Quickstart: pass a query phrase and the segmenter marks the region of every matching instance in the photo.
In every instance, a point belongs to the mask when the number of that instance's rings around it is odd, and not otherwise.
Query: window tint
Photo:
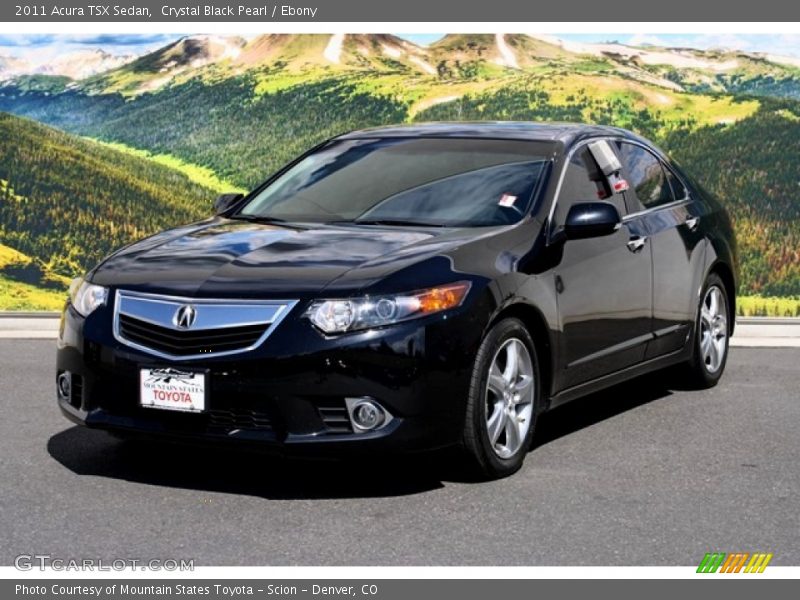
[[[673,201],[673,194],[660,161],[651,153],[638,145],[622,142],[619,146],[621,162],[623,166],[623,174],[643,208],[650,208]]]
[[[457,174],[392,195],[362,213],[357,220],[364,221],[390,221],[417,220],[430,223],[479,226],[514,223],[527,211],[528,201],[543,172],[544,160],[503,164]]]
[[[595,181],[599,170],[587,147],[574,153],[568,163],[557,202],[553,221],[558,225],[563,225],[570,208],[574,203],[598,201],[601,193],[605,196],[603,182]],[[625,215],[625,209],[622,197],[618,193],[603,199],[612,203],[616,206],[621,216]]]
[[[356,139],[335,141],[308,155],[256,194],[239,214],[303,221],[405,221],[435,225],[477,226],[498,225],[516,222],[530,211],[534,193],[546,175],[552,149],[550,144],[513,140],[434,138],[390,138],[386,139]]]
[[[681,200],[688,197],[688,193],[685,187],[682,183],[674,174],[669,168],[665,168],[666,176],[670,184],[675,199]]]

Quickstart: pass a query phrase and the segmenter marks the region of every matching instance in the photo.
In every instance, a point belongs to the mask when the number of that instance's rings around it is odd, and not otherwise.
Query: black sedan
[[[162,232],[117,251],[73,284],[61,323],[57,365],[57,402],[68,419],[120,435],[257,445],[283,453],[407,451],[456,446],[485,477],[502,477],[520,468],[543,410],[649,371],[675,365],[689,384],[713,386],[723,373],[735,316],[736,248],[730,221],[721,204],[651,143],[625,130],[600,126],[487,123],[441,123],[362,130],[331,139],[298,158],[245,197],[232,194],[218,198],[214,218]]]

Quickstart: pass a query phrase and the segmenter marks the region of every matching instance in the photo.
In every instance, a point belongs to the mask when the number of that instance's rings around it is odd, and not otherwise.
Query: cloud
[[[41,34],[0,35],[0,55],[9,55],[21,58],[43,60],[50,57],[78,51],[99,49],[113,55],[141,55],[173,41],[180,36],[176,34],[101,34],[67,35]]]
[[[646,45],[657,46],[670,46],[669,42],[661,37],[651,34],[634,34],[627,42],[629,45],[642,46]]]
[[[0,39],[0,46],[19,47],[29,47],[44,46],[53,44],[72,45],[89,45],[94,46],[111,45],[118,46],[133,45],[148,45],[156,43],[163,43],[175,39],[178,35],[164,34],[113,34],[79,35],[31,34],[23,34],[17,35],[1,34]]]
[[[151,34],[147,35],[133,34],[101,34],[90,36],[63,36],[68,39],[62,40],[71,43],[89,45],[115,45],[119,46],[130,45],[147,45],[157,43],[166,43],[175,39],[178,35],[162,34]]]
[[[15,47],[25,47],[38,46],[52,44],[59,36],[51,34],[34,34],[32,35],[0,35],[0,46]]]

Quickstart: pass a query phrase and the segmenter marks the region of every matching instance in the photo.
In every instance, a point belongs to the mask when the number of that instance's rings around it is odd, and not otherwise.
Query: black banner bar
[[[256,0],[211,1],[177,0],[124,0],[105,4],[100,0],[13,0],[0,4],[0,22],[294,22],[568,22],[775,22],[800,21],[800,3],[783,0],[761,0],[756,3],[731,0],[721,3],[717,0],[672,0],[668,2],[643,2],[639,0],[575,0],[568,2],[497,0],[486,2],[475,0],[405,0],[398,2],[381,2],[374,0]]]
[[[796,581],[779,579],[729,578],[718,575],[704,575],[697,579],[717,579],[714,583],[698,584],[698,580],[496,580],[338,580],[193,580],[189,579],[169,580],[48,579],[5,580],[0,583],[0,598],[21,600],[84,600],[94,598],[105,600],[282,600],[407,600],[411,598],[418,600],[436,599],[483,600],[487,598],[602,598],[664,600],[680,600],[706,599],[710,595],[736,600],[758,594],[759,598],[789,598],[791,592],[796,592]]]

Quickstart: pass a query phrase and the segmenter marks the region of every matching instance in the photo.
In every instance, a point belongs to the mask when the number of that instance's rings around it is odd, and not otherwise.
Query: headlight
[[[86,317],[92,312],[100,306],[106,303],[108,296],[108,289],[100,286],[89,283],[82,278],[77,278],[72,281],[69,291],[70,302],[77,312]]]
[[[471,286],[470,282],[459,282],[405,294],[347,299],[333,299],[314,302],[305,314],[314,325],[324,332],[329,334],[387,325],[439,312],[459,306],[463,301]]]

